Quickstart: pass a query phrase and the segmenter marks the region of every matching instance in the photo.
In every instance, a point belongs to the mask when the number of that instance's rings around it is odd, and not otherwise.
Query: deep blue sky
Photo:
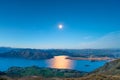
[[[120,31],[120,1],[118,0],[0,0],[0,46],[22,47],[39,48],[81,48],[80,43],[94,41],[112,32]],[[61,24],[65,27],[61,30],[59,30],[58,27],[59,24]]]

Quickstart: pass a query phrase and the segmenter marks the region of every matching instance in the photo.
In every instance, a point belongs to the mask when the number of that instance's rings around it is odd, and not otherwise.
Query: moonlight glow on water
[[[67,69],[72,69],[72,64],[73,66],[72,62],[73,64],[72,60],[67,59],[66,60],[67,56],[56,56],[52,59],[51,59],[49,63],[50,63],[50,67],[54,68]]]

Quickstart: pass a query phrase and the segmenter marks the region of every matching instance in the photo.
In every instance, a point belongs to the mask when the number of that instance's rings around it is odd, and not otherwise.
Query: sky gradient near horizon
[[[120,36],[119,32],[120,30],[120,1],[118,0],[0,0],[0,46],[18,47],[37,48],[86,48],[90,48],[91,45],[95,45],[97,46],[92,46],[92,48],[101,48],[101,45],[95,44],[98,43],[104,44],[102,46],[108,45],[110,43],[112,44],[102,48],[114,48],[120,48],[120,42],[119,44]],[[62,30],[58,29],[58,28],[59,23],[63,25],[63,29]],[[110,39],[105,39],[108,38],[107,36],[113,36],[111,37],[113,38],[109,37]],[[110,41],[109,43],[105,43],[104,40],[107,40],[106,42]],[[105,38],[102,41],[101,39]]]

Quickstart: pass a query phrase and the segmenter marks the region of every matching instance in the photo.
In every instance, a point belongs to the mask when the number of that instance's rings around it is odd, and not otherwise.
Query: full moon
[[[63,25],[61,24],[57,27],[60,29],[64,28],[63,27]]]

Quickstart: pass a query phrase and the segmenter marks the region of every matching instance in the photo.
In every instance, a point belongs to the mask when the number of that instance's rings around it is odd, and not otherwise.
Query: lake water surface
[[[46,60],[30,60],[22,59],[8,58],[0,58],[0,71],[4,71],[8,69],[9,67],[16,66],[22,67],[33,66],[33,65],[41,67],[48,67],[52,68],[67,69],[72,69],[76,70],[89,72],[94,70],[104,65],[107,61],[98,61],[92,62],[88,60],[76,60],[64,59],[69,56],[55,56],[54,58]]]

